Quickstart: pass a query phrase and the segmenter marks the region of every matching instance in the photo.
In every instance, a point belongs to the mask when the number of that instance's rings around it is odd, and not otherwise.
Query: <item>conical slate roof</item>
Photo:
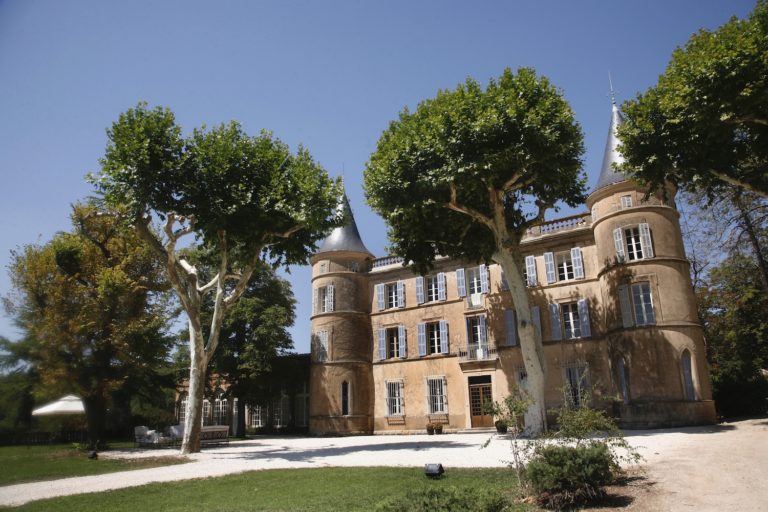
[[[624,158],[619,152],[617,148],[619,141],[617,135],[617,129],[623,122],[623,118],[615,102],[612,102],[612,116],[601,169],[600,175],[594,190],[595,191],[605,187],[628,179],[626,175],[615,170],[612,165],[613,163],[620,164],[624,162]]]
[[[345,192],[338,206],[338,211],[343,211],[347,219],[345,225],[334,229],[322,242],[316,254],[331,252],[355,252],[367,254],[373,257],[372,253],[366,248],[362,241]]]

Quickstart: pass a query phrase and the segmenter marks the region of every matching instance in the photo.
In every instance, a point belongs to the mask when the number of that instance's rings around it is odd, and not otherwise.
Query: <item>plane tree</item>
[[[188,392],[189,396],[181,453],[198,452],[206,371],[218,345],[225,314],[234,307],[247,288],[256,269],[264,262],[277,266],[304,263],[315,247],[315,243],[340,222],[334,213],[341,189],[303,147],[292,153],[287,146],[269,132],[263,130],[258,136],[248,136],[236,122],[196,130],[184,138],[171,110],[159,107],[150,110],[145,103],[122,113],[108,131],[108,143],[99,174],[90,177],[103,199],[104,205],[129,223],[161,259],[170,283],[188,320],[190,364]],[[197,246],[214,254],[216,263],[211,272],[206,272],[181,256],[182,244]],[[211,301],[211,312],[207,326],[203,326],[203,306],[209,296]],[[159,229],[151,229],[156,221]]]
[[[583,203],[586,179],[582,172],[583,135],[570,107],[550,81],[529,68],[521,68],[515,73],[508,69],[496,80],[491,80],[485,88],[471,78],[451,91],[445,90],[419,104],[414,112],[404,109],[382,134],[366,166],[364,184],[367,201],[387,221],[392,251],[410,261],[422,272],[428,270],[438,255],[476,262],[496,262],[504,269],[515,308],[523,358],[533,402],[531,410],[534,421],[528,427],[535,432],[545,428],[544,388],[546,367],[541,340],[535,335],[528,292],[523,275],[524,264],[520,246],[523,237],[529,228],[544,221],[545,213],[561,201],[572,206]]]

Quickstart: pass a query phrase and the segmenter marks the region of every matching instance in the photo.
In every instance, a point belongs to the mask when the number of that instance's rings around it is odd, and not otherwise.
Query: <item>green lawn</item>
[[[12,510],[29,511],[91,511],[130,512],[160,510],[165,512],[214,511],[251,511],[255,510],[333,512],[363,510],[371,510],[375,504],[392,495],[407,495],[425,486],[438,487],[451,486],[501,490],[508,494],[515,484],[514,474],[509,469],[463,469],[447,468],[445,476],[440,480],[430,480],[425,477],[422,468],[323,468],[308,469],[256,471],[223,477],[149,485],[95,494],[86,494],[34,502]],[[525,505],[517,505],[509,510],[535,510]]]
[[[0,486],[26,482],[48,480],[76,476],[81,476],[168,465],[184,462],[184,459],[173,457],[126,460],[119,460],[100,458],[96,460],[89,460],[85,451],[76,449],[71,445],[41,445],[39,446],[16,446],[0,447],[0,482]]]

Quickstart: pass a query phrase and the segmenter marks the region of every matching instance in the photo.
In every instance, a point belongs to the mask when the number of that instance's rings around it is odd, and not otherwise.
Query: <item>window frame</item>
[[[386,417],[405,417],[404,389],[404,383],[403,379],[394,379],[392,380],[385,380],[385,391]]]
[[[448,415],[448,409],[447,378],[443,375],[439,376],[430,376],[426,377],[427,400],[427,415]]]

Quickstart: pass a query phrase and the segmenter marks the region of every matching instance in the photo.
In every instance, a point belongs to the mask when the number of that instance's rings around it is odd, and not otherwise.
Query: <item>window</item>
[[[305,427],[308,425],[309,409],[309,396],[308,385],[306,381],[302,382],[298,392],[295,397],[295,424],[299,427]]]
[[[448,326],[446,320],[441,320],[436,322],[422,323],[418,323],[418,342],[419,356],[422,357],[429,354],[444,354],[448,353]]]
[[[283,389],[280,397],[275,399],[273,405],[273,413],[272,417],[273,423],[273,427],[278,428],[288,427],[290,420],[290,398]]]
[[[681,355],[681,369],[683,380],[684,396],[685,400],[691,401],[695,400],[695,393],[692,375],[692,363],[690,351],[686,348]]]
[[[505,340],[507,346],[517,346],[518,335],[515,311],[511,309],[504,310],[506,334]]]
[[[319,331],[312,336],[312,349],[314,353],[314,360],[317,362],[325,362],[328,358],[328,331],[324,330]]]
[[[545,267],[547,275],[547,282],[550,284],[561,281],[584,278],[584,272],[582,252],[580,247],[573,247],[569,252],[556,253],[550,252],[544,253]]]
[[[536,286],[537,284],[536,261],[534,255],[530,255],[525,257],[525,277],[527,286],[532,287]]]
[[[341,413],[344,417],[350,414],[350,406],[349,401],[350,403],[349,383],[347,381],[343,381],[341,388]]]
[[[447,386],[445,376],[439,376],[437,377],[427,377],[427,406],[428,414],[447,414]]]
[[[400,326],[387,328],[379,328],[378,333],[378,337],[379,359],[383,360],[390,358],[407,358],[406,333],[405,326],[401,325]]]
[[[265,417],[265,413],[264,408],[260,405],[255,405],[250,408],[250,426],[254,428],[260,428],[264,426]]]
[[[632,196],[630,195],[625,195],[620,197],[620,204],[622,209],[629,208],[633,207]]]
[[[550,320],[550,325],[552,332],[552,339],[554,340],[582,338],[591,336],[591,331],[588,302],[585,298],[573,303],[559,304],[549,304]]]
[[[221,390],[216,395],[214,403],[214,410],[213,425],[227,425],[227,414],[228,404],[227,399],[225,395]]]
[[[416,295],[417,303],[421,304],[425,302],[446,301],[446,284],[445,273],[439,273],[435,275],[426,277],[420,276],[416,278]]]
[[[328,269],[328,264],[325,262],[319,264],[319,273],[322,274],[327,273]]]
[[[480,295],[488,293],[489,289],[488,284],[488,273],[486,265],[480,265],[480,266],[472,268],[466,270],[462,268],[456,269],[457,289],[459,297],[465,297],[469,292],[470,305],[475,306],[480,306]]]
[[[480,315],[478,316],[468,317],[467,322],[468,340],[470,344],[484,344],[487,342],[486,323],[486,319],[485,315]]]
[[[204,399],[203,404],[203,425],[210,425],[211,423],[211,405],[209,400],[208,399]]]
[[[329,285],[320,287],[314,289],[313,304],[313,310],[314,314],[332,312],[334,311],[334,286],[330,283]]]
[[[483,293],[481,271],[480,267],[476,267],[468,270],[467,273],[467,283],[470,296],[471,295]]]
[[[587,369],[586,365],[570,365],[565,367],[565,396],[568,405],[577,408],[587,403],[589,396],[589,388],[587,378]]]
[[[188,394],[183,392],[180,397],[180,401],[178,413],[178,422],[183,425],[185,422],[186,415],[188,404]]]
[[[375,287],[378,309],[383,310],[393,308],[403,308],[405,305],[405,286],[404,281],[396,281],[398,282],[386,284],[377,284]]]
[[[652,242],[648,223],[641,223],[635,226],[622,227],[614,229],[613,233],[616,252],[618,261],[634,261],[642,259],[646,259],[654,257]]]
[[[404,416],[404,384],[402,380],[395,381],[385,381],[386,389],[387,416]]]
[[[650,282],[639,282],[631,285],[631,298],[630,295],[630,286],[625,284],[619,285],[618,289],[620,306],[623,326],[626,327],[651,325],[655,324],[655,319]]]

